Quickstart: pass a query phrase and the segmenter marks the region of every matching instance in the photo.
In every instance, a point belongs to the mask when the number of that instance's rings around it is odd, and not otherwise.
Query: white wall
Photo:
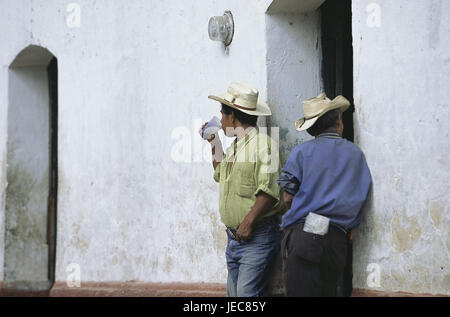
[[[220,115],[218,103],[207,99],[208,94],[225,92],[230,81],[242,81],[259,88],[264,100],[266,90],[264,1],[159,1],[155,0],[111,1],[77,1],[81,7],[81,28],[69,28],[66,24],[66,1],[16,1],[0,0],[0,28],[9,32],[0,32],[0,71],[0,145],[3,194],[5,164],[7,81],[7,68],[17,53],[30,44],[46,47],[58,58],[59,74],[59,172],[56,281],[65,281],[67,264],[74,263],[81,265],[81,281],[226,282],[226,270],[224,254],[226,237],[218,215],[218,186],[212,179],[213,172],[209,157],[206,162],[176,163],[171,159],[171,147],[178,141],[171,138],[173,129],[182,126],[190,131],[193,145],[199,137],[197,133],[200,124],[214,115]],[[209,40],[207,31],[208,21],[211,16],[223,14],[224,10],[231,10],[235,18],[236,28],[234,40],[227,54],[221,44]],[[191,158],[197,158],[202,149],[197,144]],[[0,235],[3,240],[3,224]],[[0,259],[4,255],[0,247]]]
[[[354,272],[354,287],[370,289],[367,283],[367,266],[371,263],[378,265],[381,274],[380,287],[372,287],[376,290],[450,294],[450,239],[449,235],[450,177],[450,139],[449,135],[450,107],[450,37],[450,2],[437,0],[393,1],[384,0],[376,1],[378,8],[368,7],[373,1],[362,0],[353,2],[354,76],[355,124],[356,141],[364,151],[373,177],[373,190],[359,230],[355,233]],[[380,11],[380,27],[369,27],[376,25],[373,14]],[[375,269],[371,267],[369,271],[374,274]]]
[[[321,67],[321,55],[322,57],[320,30],[320,13],[318,9],[304,14],[291,14],[279,13],[266,15],[267,53],[267,81],[268,101],[272,106],[273,114],[269,119],[270,125],[280,127],[280,153],[283,164],[293,147],[312,138],[305,132],[297,132],[294,127],[294,122],[303,116],[302,101],[318,95],[322,90]]]

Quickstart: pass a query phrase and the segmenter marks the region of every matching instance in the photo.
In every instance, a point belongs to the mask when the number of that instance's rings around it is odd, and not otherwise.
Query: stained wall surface
[[[8,67],[20,51],[31,44],[47,48],[58,58],[59,86],[58,195],[56,281],[66,281],[74,263],[79,265],[81,281],[202,282],[226,282],[225,250],[226,235],[218,214],[218,185],[214,182],[209,145],[201,140],[197,132],[201,124],[215,115],[220,117],[218,103],[208,99],[207,95],[224,93],[230,81],[242,81],[260,89],[262,99],[266,98],[265,17],[265,1],[157,1],[139,0],[125,1],[73,1],[79,8],[68,7],[68,1],[0,0],[0,28],[9,31],[0,33],[0,132],[1,191],[0,234],[0,275],[4,274],[4,209],[5,205],[8,84]],[[236,25],[234,41],[226,51],[221,43],[208,39],[208,22],[210,17],[223,14],[225,10],[232,10]],[[180,155],[176,146],[180,142],[189,144],[188,148]]]
[[[361,227],[355,232],[354,251],[354,287],[392,292],[401,291],[413,293],[450,294],[450,239],[449,235],[450,177],[450,139],[449,134],[450,108],[450,33],[450,2],[437,0],[395,1],[376,1],[376,7],[371,0],[352,1],[353,19],[355,127],[355,142],[364,150],[373,178],[373,187],[363,218]]]
[[[294,127],[294,122],[303,116],[302,101],[316,96],[322,91],[321,62],[322,51],[321,46],[320,13],[318,9],[307,13],[269,13],[266,18],[267,60],[267,81],[268,101],[272,106],[273,114],[268,120],[270,126],[279,127],[280,155],[283,164],[291,150],[297,145],[312,138],[305,132],[297,132]]]

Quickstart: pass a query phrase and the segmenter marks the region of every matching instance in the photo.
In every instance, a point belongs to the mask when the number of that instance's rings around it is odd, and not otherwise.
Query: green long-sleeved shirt
[[[280,188],[276,182],[281,172],[281,168],[279,162],[279,153],[278,144],[266,134],[261,133],[256,126],[242,139],[234,142],[226,151],[220,164],[216,167],[214,175],[214,180],[220,184],[220,193],[219,208],[222,222],[228,227],[237,228],[254,205],[256,201],[256,196],[262,191],[276,199],[277,201],[273,208],[263,216],[263,218],[272,216],[281,211],[280,192]],[[233,163],[230,169],[230,162],[234,162]]]

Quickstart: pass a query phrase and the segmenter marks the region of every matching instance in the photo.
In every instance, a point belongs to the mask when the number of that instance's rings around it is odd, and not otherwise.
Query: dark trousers
[[[349,240],[348,236],[339,229],[331,225],[327,234],[323,236],[305,232],[303,230],[303,222],[290,228],[284,232],[281,249],[283,261],[283,269],[285,289],[285,295],[289,297],[326,296],[337,296],[338,279],[342,276],[345,267]]]
[[[353,257],[352,242],[353,241],[349,240],[348,245],[346,262],[343,274],[339,280],[338,283],[338,287],[337,296],[340,297],[351,297],[353,290],[352,280],[353,278]]]

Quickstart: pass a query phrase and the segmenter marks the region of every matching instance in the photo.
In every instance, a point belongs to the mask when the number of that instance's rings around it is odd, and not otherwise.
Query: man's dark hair
[[[234,117],[238,119],[242,124],[247,125],[254,127],[256,126],[257,122],[257,116],[250,115],[236,109],[228,106],[222,103],[222,110],[225,114],[229,115],[233,113],[234,113]]]
[[[317,120],[313,126],[306,130],[311,136],[316,136],[322,133],[335,126],[340,115],[340,111],[339,109],[335,109],[328,112],[322,116]]]

